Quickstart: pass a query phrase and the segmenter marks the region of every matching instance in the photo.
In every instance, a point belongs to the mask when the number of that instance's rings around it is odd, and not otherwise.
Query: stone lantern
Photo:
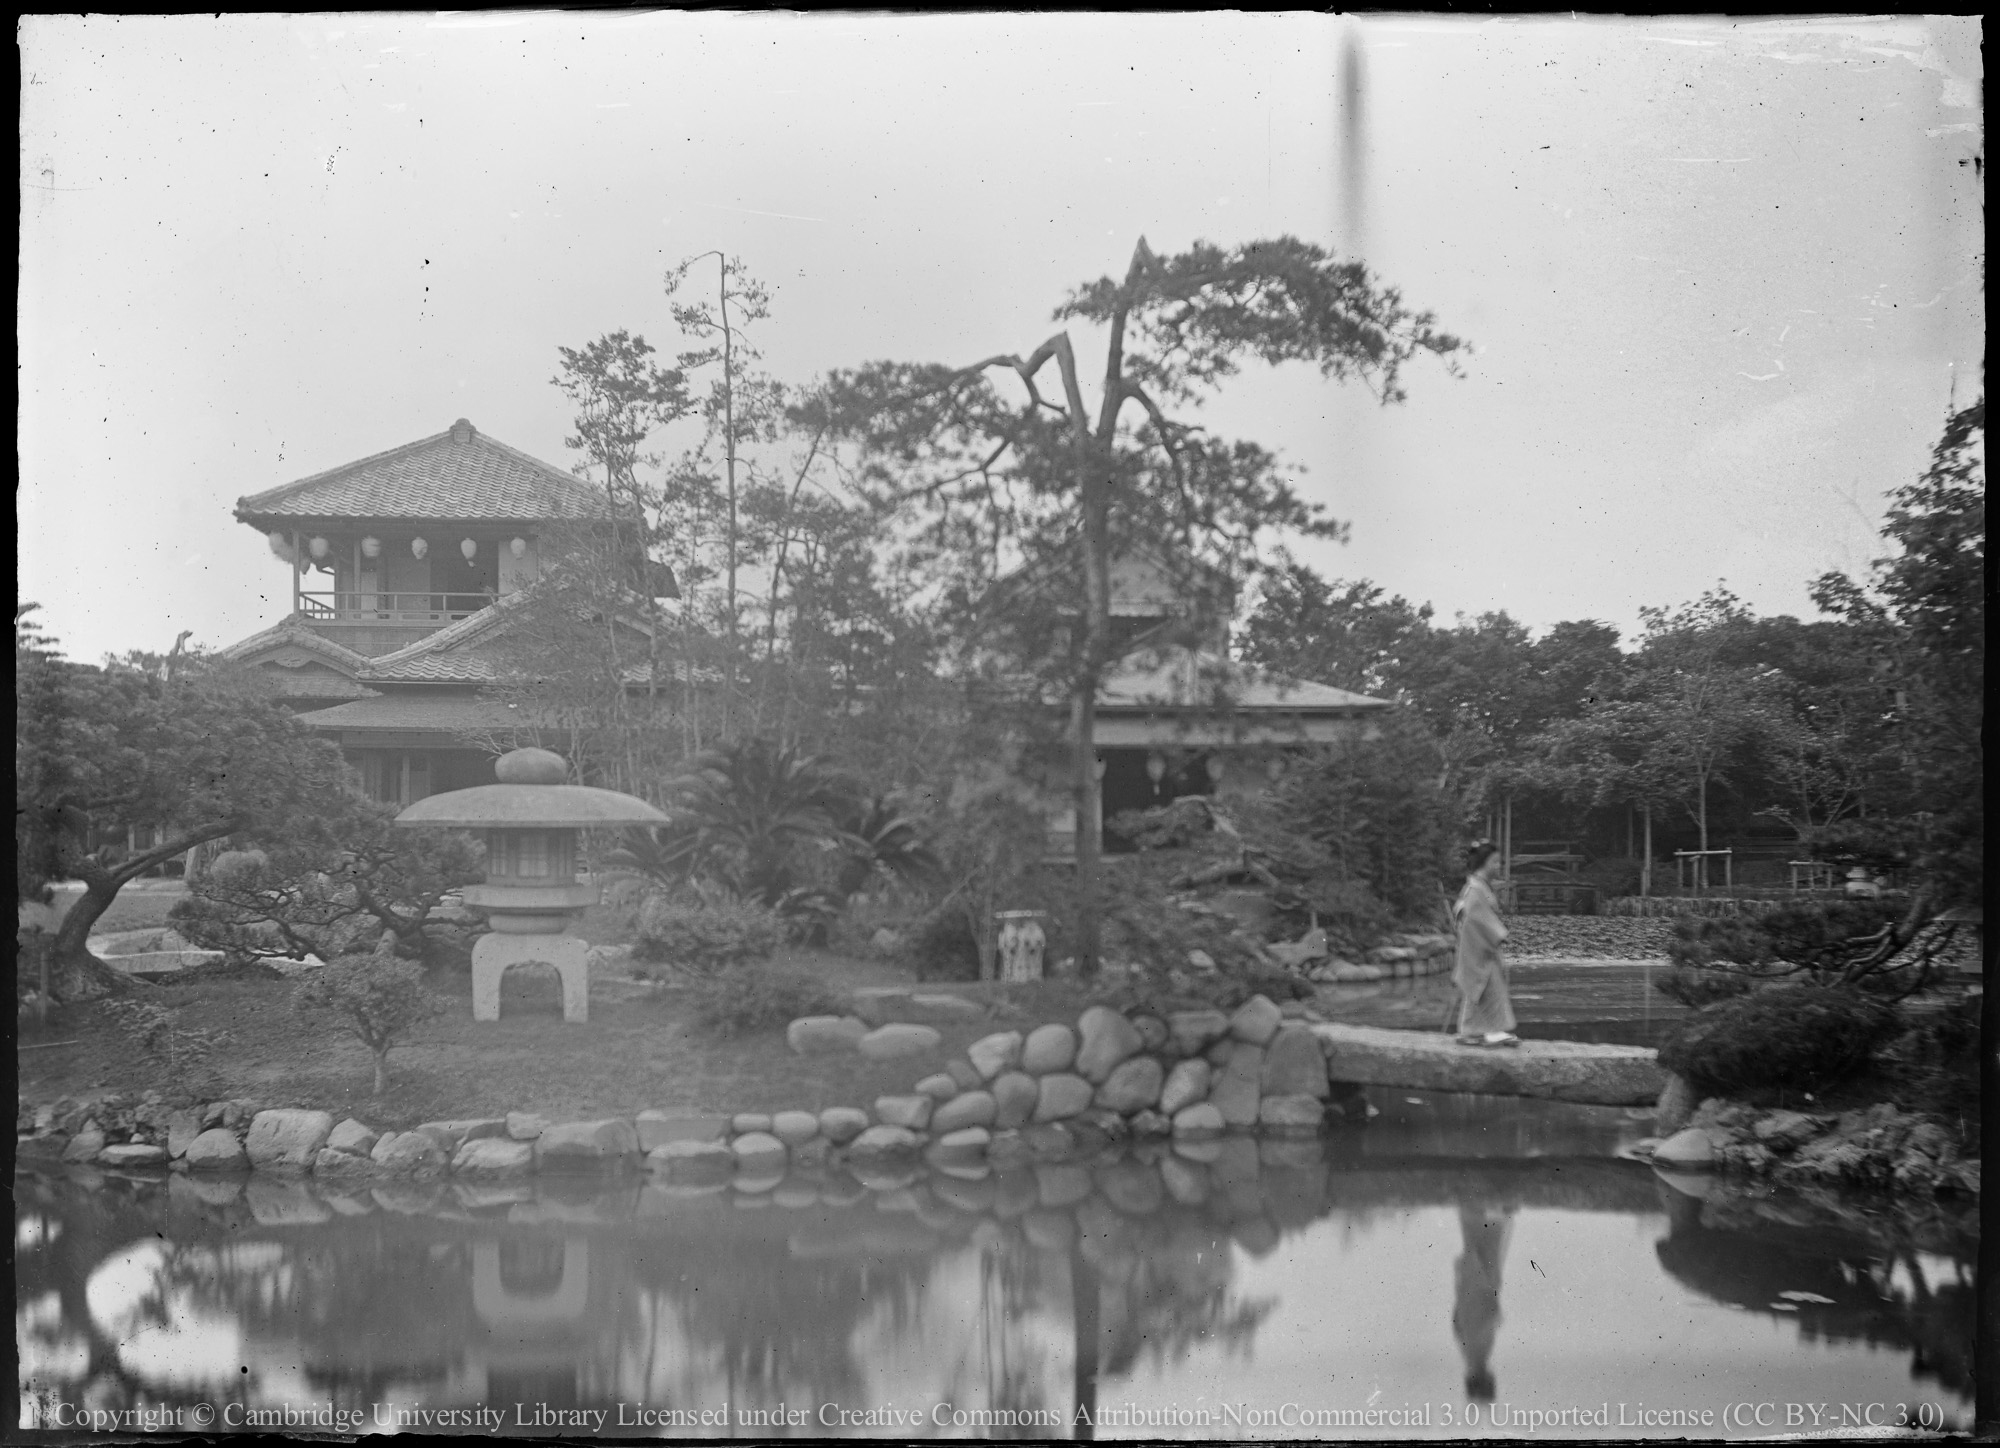
[[[463,902],[488,916],[489,932],[476,941],[472,957],[473,1011],[475,1021],[498,1020],[501,978],[508,966],[538,962],[555,966],[561,981],[565,1021],[588,1020],[587,942],[568,932],[574,914],[598,902],[598,888],[576,880],[577,832],[584,828],[665,824],[668,817],[640,799],[614,791],[566,784],[567,765],[559,754],[526,747],[503,755],[494,766],[498,782],[429,796],[404,809],[394,822],[403,827],[460,828],[483,832],[487,848],[485,883],[464,888]]]

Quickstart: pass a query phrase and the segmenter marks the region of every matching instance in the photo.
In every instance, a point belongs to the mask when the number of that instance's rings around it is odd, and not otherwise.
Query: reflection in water
[[[325,1405],[407,1426],[450,1426],[418,1415],[446,1410],[498,1412],[500,1432],[548,1433],[552,1414],[604,1411],[606,1430],[698,1436],[1133,1436],[1102,1413],[1159,1387],[1182,1403],[1253,1382],[1274,1401],[1311,1401],[1341,1368],[1299,1314],[1319,1311],[1319,1333],[1360,1330],[1410,1381],[1392,1393],[1434,1400],[1495,1397],[1493,1359],[1509,1243],[1526,1264],[1509,1291],[1508,1371],[1515,1397],[1549,1375],[1580,1400],[1616,1399],[1676,1368],[1662,1341],[1696,1351],[1750,1316],[1796,1329],[1732,1341],[1748,1372],[1835,1371],[1867,1396],[1969,1409],[1974,1228],[1944,1220],[1912,1236],[1782,1198],[1695,1200],[1629,1161],[1557,1153],[1562,1133],[1517,1118],[1507,1137],[1537,1155],[1459,1154],[1495,1142],[1475,1114],[1411,1107],[1407,1124],[1302,1142],[1228,1140],[1183,1153],[1149,1144],[1105,1157],[975,1177],[796,1175],[761,1192],[555,1182],[481,1188],[435,1185],[334,1192],[295,1182],[156,1179],[93,1172],[17,1176],[17,1324],[24,1425],[50,1425],[53,1405]],[[1588,1322],[1552,1320],[1544,1298],[1550,1240],[1609,1244],[1559,1310]],[[1448,1337],[1432,1292],[1455,1215],[1459,1251]],[[1679,1321],[1687,1289],[1744,1313]],[[1571,1137],[1595,1147],[1626,1131],[1614,1112]]]
[[[1491,1403],[1498,1393],[1490,1362],[1501,1317],[1500,1300],[1503,1268],[1513,1225],[1513,1211],[1469,1200],[1460,1202],[1458,1211],[1465,1250],[1457,1261],[1453,1327],[1465,1364],[1465,1394],[1472,1402]]]

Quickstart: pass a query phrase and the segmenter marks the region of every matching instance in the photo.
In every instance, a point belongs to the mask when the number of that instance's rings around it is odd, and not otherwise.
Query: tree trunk
[[[379,1051],[374,1054],[373,1094],[376,1098],[380,1098],[384,1092],[385,1086],[386,1051]]]
[[[50,990],[58,999],[77,1000],[130,992],[138,982],[93,956],[86,946],[93,927],[108,909],[124,885],[158,865],[202,843],[232,834],[241,822],[233,818],[195,827],[162,843],[113,870],[89,856],[69,861],[72,875],[85,883],[85,893],[61,920],[48,951],[54,977]]]
[[[719,256],[721,278],[720,293],[720,315],[724,340],[723,396],[725,420],[725,449],[728,520],[726,546],[726,634],[728,647],[723,726],[726,736],[734,724],[738,655],[737,589],[739,552],[736,438],[734,431],[733,360],[733,332],[728,319],[728,262]]]
[[[1643,853],[1641,872],[1641,897],[1649,896],[1652,881],[1653,857],[1652,814],[1650,804],[1643,806]]]

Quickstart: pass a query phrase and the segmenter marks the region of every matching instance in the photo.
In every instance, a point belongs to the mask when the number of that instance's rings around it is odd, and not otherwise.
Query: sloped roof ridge
[[[260,511],[271,502],[278,501],[283,494],[397,457],[449,439],[452,429],[448,428],[439,433],[430,435],[272,487],[255,494],[239,497],[235,506],[238,513]],[[475,436],[484,439],[485,435],[475,430]],[[537,466],[547,469],[548,465],[536,462]]]
[[[352,669],[366,668],[373,662],[366,656],[326,638],[310,628],[297,613],[291,613],[277,623],[219,651],[219,656],[231,660],[239,659],[262,648],[285,644],[302,647]]]

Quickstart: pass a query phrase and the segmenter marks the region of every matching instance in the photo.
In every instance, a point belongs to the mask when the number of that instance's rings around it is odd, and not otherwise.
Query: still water
[[[1647,1126],[1637,1114],[1530,1102],[1376,1093],[1380,1118],[1312,1141],[1133,1147],[1094,1159],[989,1175],[795,1176],[755,1191],[553,1181],[478,1189],[452,1185],[333,1192],[279,1179],[206,1180],[81,1169],[16,1175],[17,1315],[22,1427],[76,1424],[80,1412],[146,1409],[120,1427],[358,1432],[416,1428],[540,1435],[1208,1438],[1541,1436],[1738,1437],[1870,1423],[1969,1424],[1977,1210],[1900,1216],[1881,1203],[1764,1194],[1664,1177],[1619,1155]]]

